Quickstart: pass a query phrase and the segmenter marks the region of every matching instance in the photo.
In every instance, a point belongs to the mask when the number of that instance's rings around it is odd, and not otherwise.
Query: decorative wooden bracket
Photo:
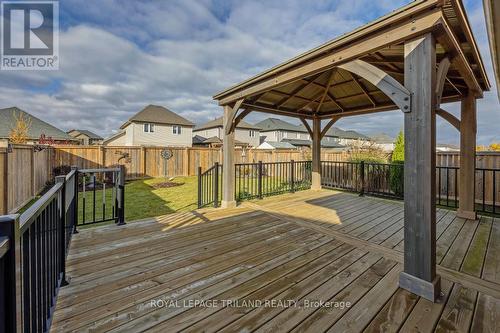
[[[309,134],[312,139],[313,136],[313,132],[309,124],[306,120],[305,118],[301,117],[299,118],[305,127]]]
[[[380,69],[362,60],[356,60],[340,65],[338,67],[355,74],[363,78],[371,83],[383,92],[404,112],[411,112],[411,94],[406,88],[395,79]]]
[[[441,101],[444,88],[444,84],[446,80],[447,73],[451,64],[451,63],[448,57],[444,57],[441,61],[438,66],[436,80],[436,109],[437,111],[440,107]]]
[[[252,110],[250,109],[243,109],[238,116],[235,117],[234,121],[230,130],[231,132],[234,131],[243,118],[247,116]]]
[[[460,131],[460,125],[461,121],[460,120],[450,113],[446,111],[441,108],[437,108],[435,113],[447,121],[459,131]]]
[[[235,127],[235,119],[238,111],[242,104],[244,100],[245,99],[241,99],[237,101],[236,102],[232,108],[231,113],[227,120],[227,122],[225,125],[226,131],[226,135],[228,135],[234,131]]]
[[[320,139],[324,139],[323,138],[331,127],[341,118],[340,116],[336,116],[331,119],[323,129],[320,134]]]

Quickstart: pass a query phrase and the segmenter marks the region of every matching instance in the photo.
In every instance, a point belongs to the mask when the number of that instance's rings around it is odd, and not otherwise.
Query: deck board
[[[418,332],[449,331],[494,332],[500,316],[500,300],[492,296],[500,293],[500,220],[486,217],[473,221],[457,218],[453,211],[438,209],[436,216],[437,263],[462,277],[467,276],[483,279],[488,288],[482,288],[470,278],[465,287],[452,278],[442,280],[443,295],[438,303],[433,303],[398,288],[398,277],[402,267],[400,257],[404,247],[403,230],[404,218],[402,202],[359,196],[342,191],[306,191],[267,198],[230,209],[207,209],[158,217],[128,224],[122,228],[114,225],[83,230],[73,238],[67,264],[70,285],[60,290],[51,331],[56,332],[178,332],[238,332],[363,332]],[[304,306],[316,302],[350,302],[349,308]],[[218,300],[217,306],[193,306],[193,301]],[[175,300],[167,307],[154,307],[151,300]],[[280,301],[282,306],[262,307],[257,301]],[[222,300],[233,300],[233,305],[223,304]]]

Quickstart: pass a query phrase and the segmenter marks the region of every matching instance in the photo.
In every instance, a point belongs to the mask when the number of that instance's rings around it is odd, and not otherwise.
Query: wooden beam
[[[309,124],[304,117],[299,117],[300,121],[302,122],[309,134],[312,139],[313,136],[313,132]]]
[[[320,190],[321,188],[321,128],[321,119],[316,116],[313,120],[313,125],[312,148],[312,179],[311,190]]]
[[[368,81],[382,91],[404,112],[410,111],[410,94],[408,90],[396,80],[380,69],[362,60],[356,60],[340,65],[339,67],[347,71],[354,73]]]
[[[437,108],[436,110],[436,114],[447,121],[453,126],[460,132],[460,126],[461,121],[453,115],[450,113],[446,111],[441,108]]]
[[[252,110],[250,109],[244,109],[246,110],[242,110],[238,116],[237,115],[232,125],[232,127],[231,131],[234,131],[243,118],[247,116]]]
[[[435,40],[432,34],[428,33],[419,38],[405,44],[405,87],[412,93],[411,106],[411,112],[404,114],[405,149],[404,182],[404,270],[401,274],[399,283],[400,287],[432,301],[436,300],[440,293],[440,280],[436,273],[436,238],[435,173],[435,83],[436,74]]]
[[[219,100],[219,105],[226,105],[239,99],[257,94],[275,87],[284,85],[324,71],[358,58],[364,55],[381,49],[385,47],[415,38],[425,33],[433,30],[435,25],[439,22],[442,17],[441,8],[435,8],[414,17],[406,19],[405,21],[379,29],[364,37],[332,52],[325,56],[312,59],[299,66],[292,67],[270,77],[232,91],[231,93],[226,92],[216,95],[215,98]]]
[[[331,83],[332,84],[335,72],[334,68],[333,70],[332,68],[331,73],[328,82],[325,88],[324,87],[324,91],[320,101],[316,109],[316,113],[318,113],[320,110],[322,106],[324,101],[328,94]]]
[[[436,109],[438,109],[441,103],[442,96],[447,73],[451,64],[451,63],[448,57],[444,57],[440,62],[438,66],[437,72],[436,83]]]
[[[222,197],[221,208],[230,208],[236,206],[235,193],[234,189],[235,183],[235,161],[234,157],[235,153],[235,131],[230,131],[229,128],[233,122],[231,120],[234,115],[234,109],[227,105],[223,107],[224,109],[223,122],[224,126],[223,131],[224,134],[223,139],[223,161],[224,171],[222,174],[223,178]]]
[[[340,104],[340,103],[331,93],[327,92],[327,95],[332,102],[342,111],[345,111],[344,107]]]
[[[242,107],[246,109],[250,109],[254,111],[273,114],[278,115],[298,118],[303,117],[307,119],[312,119],[312,114],[308,114],[304,112],[300,112],[285,110],[279,110],[269,106],[260,105],[256,105],[248,103],[244,103],[243,102]]]
[[[237,101],[236,101],[233,107],[232,108],[230,107],[231,110],[229,114],[228,113],[228,118],[226,119],[227,123],[225,123],[225,128],[227,132],[224,133],[229,134],[230,134],[232,130],[234,130],[235,127],[233,126],[236,115],[244,100],[245,99],[241,99]]]
[[[476,113],[476,97],[472,94],[470,94],[461,103],[460,139],[460,144],[459,195],[459,207],[457,212],[457,216],[469,219],[476,219],[475,204],[475,173],[476,153],[475,155],[477,126]]]
[[[478,97],[482,97],[483,93],[482,89],[470,65],[461,48],[459,43],[456,39],[452,30],[444,18],[442,18],[439,23],[436,34],[436,38],[451,58],[451,62],[458,70],[465,81],[469,89]]]
[[[291,99],[295,97],[302,91],[311,85],[314,85],[315,83],[314,81],[323,73],[319,73],[321,74],[316,75],[311,81],[303,80],[307,82],[307,83],[299,87],[293,91],[292,91],[291,95],[286,98],[284,98],[277,103],[276,106],[278,108],[282,107],[285,104]]]
[[[374,107],[376,106],[376,102],[375,101],[368,92],[367,90],[357,79],[349,70],[348,72],[349,74],[352,79],[361,90],[363,93],[368,99]]]
[[[323,138],[331,127],[342,117],[339,116],[334,116],[327,124],[323,129],[321,132],[320,137],[322,140]]]

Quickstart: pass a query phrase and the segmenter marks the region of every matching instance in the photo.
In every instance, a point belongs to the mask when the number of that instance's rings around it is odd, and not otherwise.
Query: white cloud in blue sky
[[[262,1],[215,0],[181,1],[65,0],[60,2],[62,32],[60,36],[60,70],[56,72],[2,72],[0,107],[16,105],[64,129],[87,128],[104,135],[109,134],[133,114],[149,103],[161,104],[199,124],[221,115],[221,108],[211,99],[213,94],[233,84],[387,13],[410,1],[396,0],[305,1],[301,0],[281,1]],[[389,112],[368,116],[347,118],[338,122],[339,127],[353,129],[368,134],[384,132],[394,136],[402,128],[403,118],[400,112]],[[498,128],[500,109],[494,90],[478,103],[478,141],[483,144],[500,140]],[[493,75],[480,0],[468,0],[465,4],[491,79]],[[438,142],[458,143],[458,132],[446,123],[438,119]],[[258,121],[268,115],[250,114],[248,121]],[[457,114],[457,105],[451,105],[446,108]]]

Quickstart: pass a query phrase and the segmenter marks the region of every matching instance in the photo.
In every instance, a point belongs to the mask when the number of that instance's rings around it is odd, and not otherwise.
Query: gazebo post
[[[234,159],[235,151],[235,147],[234,143],[235,137],[235,131],[228,130],[228,126],[232,125],[233,113],[233,109],[228,105],[224,105],[223,126],[223,185],[222,189],[223,189],[221,205],[222,208],[230,208],[236,206],[235,194],[234,190],[235,186],[235,163]]]
[[[459,208],[456,216],[469,219],[476,219],[477,217],[475,210],[475,164],[476,154],[475,156],[477,126],[476,117],[476,99],[474,95],[469,93],[461,102],[460,140],[460,160],[459,183]]]
[[[405,146],[404,193],[404,270],[400,275],[399,286],[409,291],[432,301],[436,300],[440,292],[440,277],[436,275],[436,234],[435,185],[435,104],[436,65],[435,38],[430,32],[416,39],[406,42],[404,47],[405,61],[405,86],[411,93],[411,107],[404,114]]]
[[[321,157],[321,119],[318,117],[313,117],[313,124],[312,147],[312,179],[311,190],[321,190],[321,161],[320,163]]]

